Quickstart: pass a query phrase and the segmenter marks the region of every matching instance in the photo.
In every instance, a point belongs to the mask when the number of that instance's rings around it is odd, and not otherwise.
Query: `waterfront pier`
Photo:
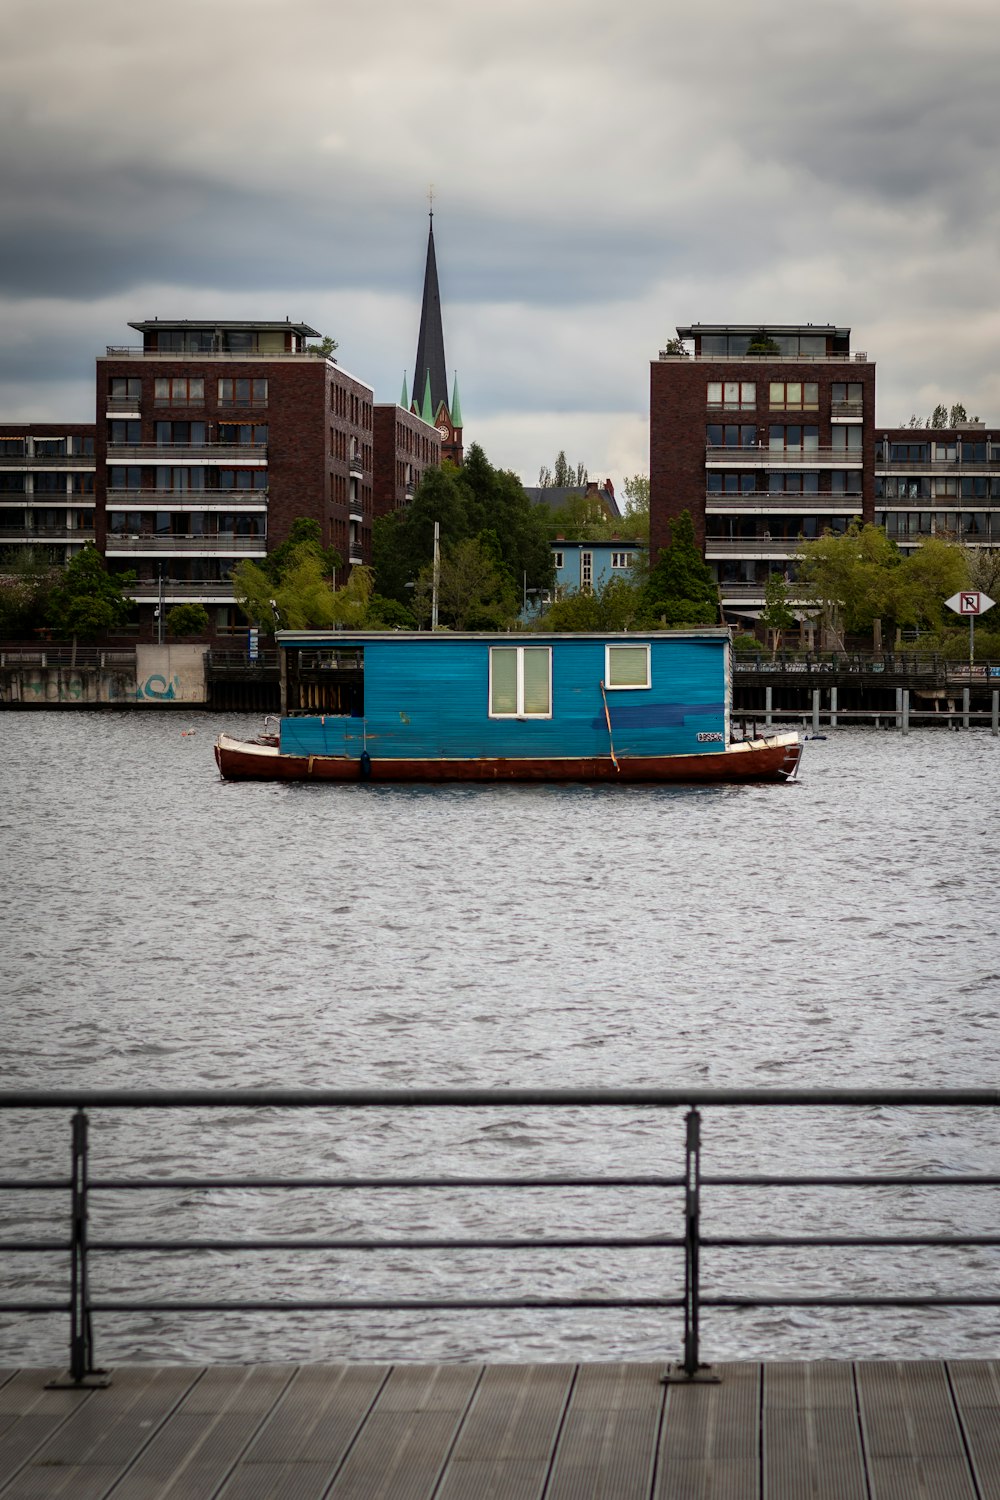
[[[721,1365],[718,1383],[665,1384],[657,1364],[367,1364],[122,1367],[106,1390],[48,1389],[49,1370],[0,1371],[0,1497],[59,1496],[90,1500],[363,1500],[766,1500],[985,1500],[1000,1493],[1000,1451],[996,1438],[1000,1405],[1000,1366],[996,1361],[748,1363]]]

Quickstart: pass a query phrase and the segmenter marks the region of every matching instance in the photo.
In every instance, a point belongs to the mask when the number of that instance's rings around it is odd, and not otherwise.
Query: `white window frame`
[[[555,551],[553,554],[553,564],[556,569],[562,569],[564,566],[564,553],[561,551]]]
[[[488,690],[488,718],[498,720],[540,720],[552,718],[552,650],[550,646],[543,647],[505,646],[489,647]],[[547,667],[548,710],[544,713],[526,712],[524,708],[524,654],[525,650],[544,650],[547,654]],[[494,651],[507,651],[514,650],[517,654],[516,710],[510,713],[499,713],[493,711],[493,669]]]
[[[627,552],[612,552],[611,565],[613,570],[628,570],[634,565],[634,554]]]
[[[651,688],[651,678],[650,647],[648,643],[625,641],[605,644],[605,688],[609,691],[636,691],[647,690]],[[646,659],[646,671],[645,682],[641,683],[616,684],[611,679],[611,654],[616,647],[625,647],[630,650],[644,650]]]
[[[592,593],[593,585],[593,550],[581,550],[580,557],[580,593]]]

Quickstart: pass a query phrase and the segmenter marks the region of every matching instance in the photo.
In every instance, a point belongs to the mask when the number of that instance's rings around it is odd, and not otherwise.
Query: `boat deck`
[[[721,1384],[662,1385],[663,1365],[389,1365],[127,1366],[115,1370],[108,1390],[46,1390],[54,1371],[0,1371],[0,1493],[4,1498],[66,1496],[76,1500],[150,1500],[154,1497],[298,1500],[598,1500],[807,1500],[983,1500],[1000,1496],[1000,1361],[913,1363],[747,1363],[718,1366]]]

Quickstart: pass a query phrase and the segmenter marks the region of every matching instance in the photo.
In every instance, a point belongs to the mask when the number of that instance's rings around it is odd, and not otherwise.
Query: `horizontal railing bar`
[[[490,1239],[462,1237],[363,1239],[271,1238],[247,1239],[140,1240],[88,1240],[88,1249],[92,1252],[181,1251],[316,1250],[359,1251],[406,1250],[410,1251],[433,1250],[577,1249],[594,1248],[681,1248],[684,1244],[683,1237],[643,1236],[557,1237],[556,1238],[517,1237]],[[992,1242],[1000,1244],[1000,1237]]]
[[[119,1089],[0,1091],[0,1108],[25,1109],[72,1108],[371,1108],[681,1107],[692,1106],[743,1107],[997,1107],[1000,1103],[1000,1089],[898,1089],[833,1088],[829,1089],[761,1089],[551,1088],[469,1089],[428,1088],[405,1090],[355,1090],[193,1089],[171,1091]]]
[[[34,1314],[50,1314],[55,1313],[64,1314],[71,1310],[69,1300],[62,1302],[0,1302],[0,1313],[7,1314],[29,1313]]]
[[[852,1296],[793,1296],[749,1297],[701,1295],[700,1307],[735,1308],[796,1307],[817,1307],[870,1308],[889,1307],[909,1308],[930,1307],[1000,1307],[1000,1297],[958,1293],[953,1295],[901,1296],[864,1295]]]
[[[987,1247],[1000,1246],[1000,1235],[978,1235],[963,1237],[936,1235],[884,1235],[786,1236],[715,1236],[701,1235],[699,1242],[702,1247],[732,1248],[899,1247],[911,1246],[952,1248]]]
[[[794,1176],[761,1175],[739,1176],[703,1174],[700,1180],[703,1186],[769,1187],[804,1186],[854,1187],[911,1186],[929,1187],[942,1186],[1000,1186],[1000,1174],[960,1174],[930,1177],[923,1175],[845,1175],[841,1174]]]
[[[88,1185],[90,1191],[138,1191],[168,1189],[311,1189],[340,1189],[481,1188],[555,1188],[600,1187],[675,1188],[684,1186],[684,1177],[638,1176],[610,1176],[597,1178],[573,1176],[484,1177],[468,1176],[393,1178],[177,1178],[127,1179],[91,1178]]]
[[[22,1241],[0,1240],[0,1253],[19,1253],[27,1251],[42,1253],[58,1252],[67,1253],[72,1249],[72,1242],[68,1240],[50,1240]]]
[[[68,1191],[72,1185],[71,1178],[61,1179],[0,1179],[0,1191]]]
[[[88,1303],[87,1310],[93,1313],[121,1312],[264,1311],[415,1311],[545,1309],[665,1309],[683,1307],[683,1298],[575,1298],[544,1297],[540,1298],[400,1299],[315,1299],[299,1301],[282,1300],[174,1301],[93,1300]]]

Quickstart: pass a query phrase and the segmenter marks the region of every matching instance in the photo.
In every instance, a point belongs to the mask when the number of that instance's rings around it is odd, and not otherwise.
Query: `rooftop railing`
[[[337,360],[310,349],[294,351],[289,350],[273,351],[254,350],[232,351],[206,350],[147,350],[142,346],[106,346],[106,357],[122,359],[146,359],[164,361],[183,362],[204,360],[253,362],[283,359],[323,359],[335,364]]]
[[[706,1113],[742,1109],[763,1115],[753,1149],[736,1160],[778,1160],[769,1129],[775,1111],[867,1111],[864,1123],[883,1122],[886,1111],[963,1111],[968,1132],[975,1116],[1000,1106],[997,1089],[692,1089],[592,1088],[257,1090],[70,1090],[0,1092],[0,1111],[60,1112],[67,1117],[66,1168],[44,1175],[23,1172],[0,1179],[0,1193],[47,1195],[58,1208],[55,1225],[26,1234],[13,1223],[0,1248],[24,1269],[5,1278],[0,1314],[27,1318],[57,1314],[67,1319],[70,1385],[107,1382],[97,1363],[94,1321],[105,1316],[345,1312],[564,1310],[607,1312],[635,1309],[680,1315],[680,1378],[695,1379],[703,1369],[699,1327],[704,1310],[1000,1308],[996,1257],[969,1263],[969,1252],[1000,1249],[995,1197],[983,1231],[944,1232],[927,1211],[917,1221],[886,1212],[886,1194],[931,1190],[991,1192],[1000,1187],[997,1170],[868,1170],[839,1159],[844,1147],[839,1131],[834,1144],[837,1169],[801,1171],[799,1134],[789,1145],[791,1169],[753,1170],[708,1161]],[[411,1159],[420,1139],[421,1118],[450,1111],[530,1113],[539,1151],[548,1112],[598,1130],[602,1157],[617,1140],[623,1149],[636,1132],[636,1112],[683,1126],[673,1167],[663,1164],[664,1139],[656,1132],[653,1163],[645,1170],[470,1173],[437,1170],[432,1156],[426,1170],[289,1174],[148,1169],[146,1159],[161,1159],[163,1142],[146,1121],[135,1151],[149,1156],[129,1159],[121,1131],[111,1131],[113,1160],[101,1163],[90,1141],[92,1115],[146,1110],[166,1121],[191,1110],[251,1112],[256,1153],[273,1112],[313,1112],[313,1118],[284,1149],[297,1153],[321,1128],[314,1112],[332,1113],[355,1138],[371,1112],[380,1112],[378,1160],[391,1162],[388,1127],[400,1127]],[[377,1234],[349,1227],[319,1234],[255,1233],[242,1228],[249,1195],[310,1191],[347,1199],[360,1191],[435,1194],[465,1189],[494,1194],[579,1192],[654,1193],[641,1219],[631,1219],[619,1195],[595,1232],[456,1232],[444,1226],[415,1234],[395,1225]],[[438,1253],[587,1252],[614,1251],[611,1271],[601,1274],[589,1266],[581,1290],[510,1295],[440,1291],[420,1297],[371,1293],[374,1258],[400,1251],[412,1261]],[[154,1257],[237,1257],[242,1268],[258,1253],[282,1256],[280,1284],[288,1285],[287,1261],[301,1254],[362,1254],[361,1268],[348,1276],[341,1264],[310,1273],[309,1296],[177,1296],[168,1290],[141,1297],[94,1290],[94,1263]],[[174,1196],[174,1215],[199,1192],[232,1199],[236,1232],[172,1234],[165,1209],[155,1215],[156,1234],[129,1232],[129,1214],[137,1195]],[[945,1291],[905,1287],[882,1289],[869,1251],[903,1249],[957,1252],[968,1282]],[[835,1288],[774,1291],[762,1285],[761,1261],[770,1251],[852,1250]],[[845,1229],[836,1208],[825,1225],[812,1197],[803,1227],[794,1219],[788,1195],[804,1189],[842,1194],[875,1190],[861,1229]],[[735,1232],[703,1229],[702,1206],[731,1190],[747,1192],[760,1207],[740,1215]],[[631,1252],[656,1253],[655,1293],[635,1289]],[[94,1200],[113,1205],[107,1230],[91,1231]],[[37,1271],[39,1256],[62,1259],[62,1277]],[[709,1264],[722,1251],[730,1272],[717,1281]],[[981,1141],[950,1154],[974,1158]],[[765,1232],[769,1207],[781,1232]],[[427,1152],[440,1137],[427,1131]],[[664,1274],[669,1254],[677,1273]],[[729,1132],[730,1151],[742,1137]]]

